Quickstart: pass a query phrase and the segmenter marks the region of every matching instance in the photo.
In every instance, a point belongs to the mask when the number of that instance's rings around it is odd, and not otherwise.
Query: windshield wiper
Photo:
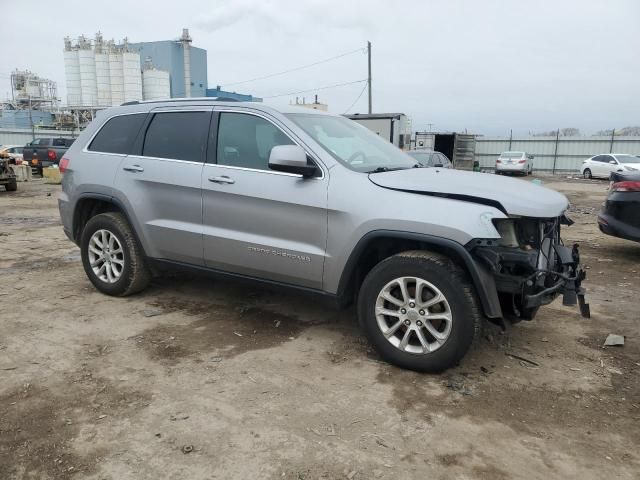
[[[373,173],[377,173],[393,171],[402,170],[410,168],[422,168],[425,166],[419,163],[417,163],[410,167],[392,167],[380,166],[373,170],[365,172],[369,174]]]

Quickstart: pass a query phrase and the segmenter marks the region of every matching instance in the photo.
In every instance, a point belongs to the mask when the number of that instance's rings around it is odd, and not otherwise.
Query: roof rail
[[[179,98],[159,99],[155,100],[133,101],[126,102],[121,104],[121,106],[133,105],[153,103],[179,102],[196,101],[200,101],[204,100],[211,101],[239,102],[240,100],[228,97],[190,97],[186,98]]]

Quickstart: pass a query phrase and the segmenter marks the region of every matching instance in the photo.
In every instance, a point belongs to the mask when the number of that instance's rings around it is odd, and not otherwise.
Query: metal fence
[[[79,132],[77,131],[74,132],[61,130],[43,129],[35,128],[32,133],[32,129],[8,128],[2,128],[0,131],[0,145],[24,145],[36,138],[47,137],[53,137],[74,138],[78,136]]]
[[[535,156],[533,162],[534,170],[558,172],[573,172],[578,171],[583,161],[592,156],[605,153],[626,153],[634,155],[640,155],[640,137],[606,136],[578,137],[547,136],[515,137],[491,137],[477,136],[475,146],[475,158],[479,163],[481,169],[495,169],[495,161],[501,153],[507,151],[524,151]]]

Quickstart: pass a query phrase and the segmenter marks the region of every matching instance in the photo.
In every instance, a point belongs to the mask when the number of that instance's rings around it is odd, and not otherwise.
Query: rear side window
[[[94,138],[87,150],[98,152],[121,154],[128,154],[137,135],[146,117],[146,113],[140,114],[124,115],[115,117],[109,120],[105,124]]]
[[[143,156],[174,159],[199,162],[203,162],[209,127],[211,112],[205,111],[195,111],[191,112],[171,112],[155,114],[147,130],[143,148]]]

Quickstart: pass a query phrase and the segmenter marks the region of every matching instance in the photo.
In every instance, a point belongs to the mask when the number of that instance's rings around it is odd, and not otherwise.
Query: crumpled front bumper
[[[581,267],[578,244],[568,248],[559,241],[547,246],[548,257],[553,257],[553,261],[540,262],[540,254],[539,250],[496,246],[481,246],[473,249],[473,256],[490,270],[500,301],[503,317],[512,321],[529,320],[534,317],[539,307],[550,303],[560,295],[563,295],[563,305],[579,305],[582,316],[590,317],[589,305],[585,300],[585,290],[581,285],[587,274]]]
[[[578,304],[583,317],[590,318],[590,308],[585,299],[586,290],[580,285],[587,276],[580,264],[579,246],[575,243],[572,248],[557,244],[553,246],[561,263],[559,271],[538,270],[528,277],[524,283],[523,288],[527,293],[523,293],[523,303],[526,308],[534,308],[552,302],[559,294],[563,294],[563,305],[571,306]],[[551,285],[547,284],[548,276],[554,279]],[[546,277],[544,282],[535,281],[542,277]],[[541,290],[531,289],[537,284]]]

